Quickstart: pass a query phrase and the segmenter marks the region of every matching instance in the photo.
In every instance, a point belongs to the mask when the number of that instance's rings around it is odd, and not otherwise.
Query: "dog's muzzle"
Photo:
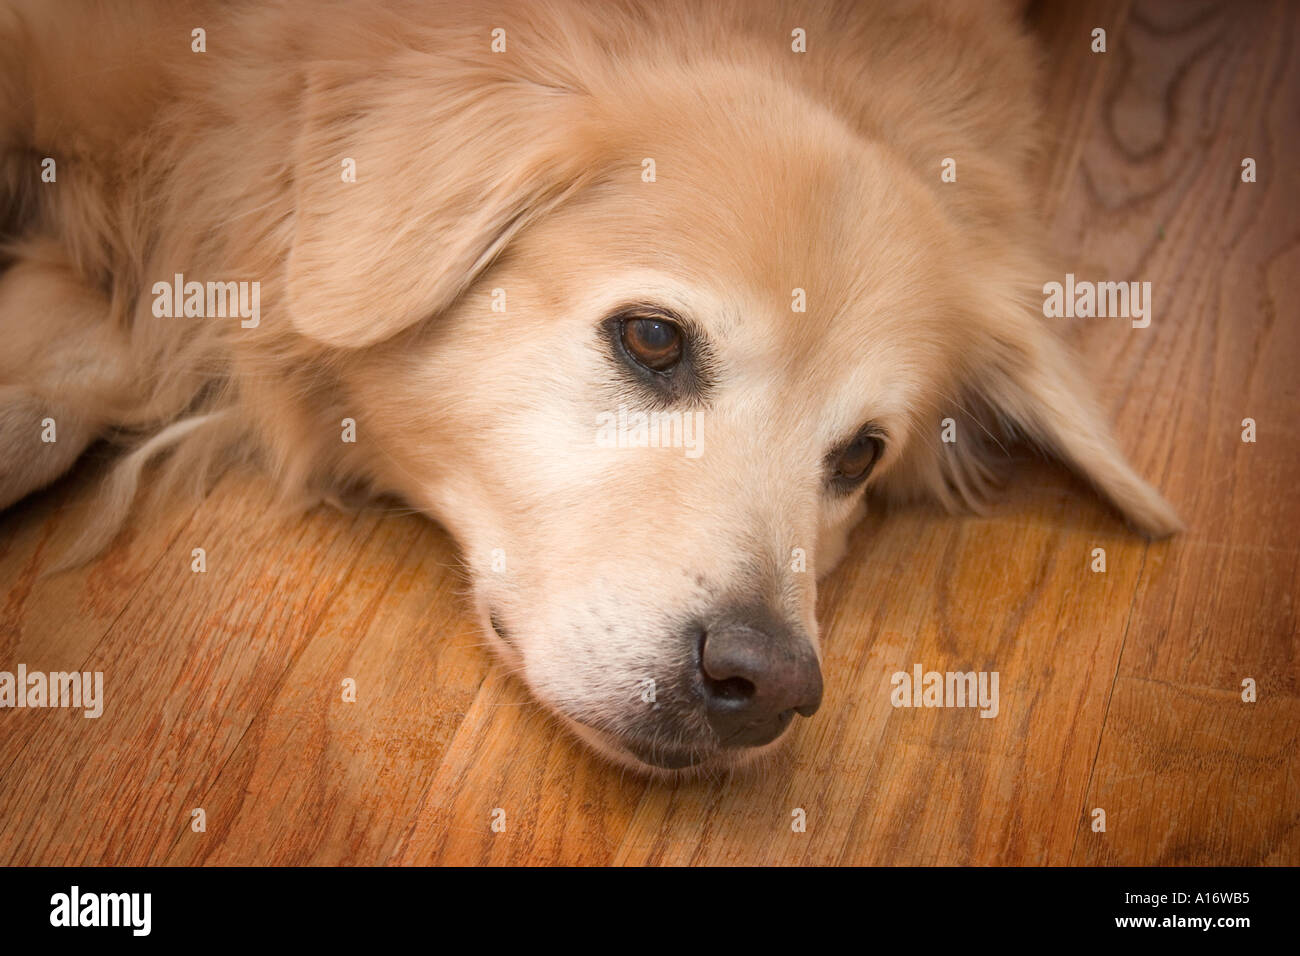
[[[819,663],[812,642],[802,628],[786,623],[763,606],[735,608],[710,617],[706,623],[694,622],[681,636],[692,647],[688,674],[680,675],[677,707],[665,707],[657,719],[651,716],[633,737],[620,742],[641,762],[664,769],[681,769],[709,761],[726,751],[741,751],[773,743],[790,725],[797,714],[808,718],[819,708],[823,691]],[[680,733],[683,702],[688,704],[692,725],[708,724],[698,741]]]

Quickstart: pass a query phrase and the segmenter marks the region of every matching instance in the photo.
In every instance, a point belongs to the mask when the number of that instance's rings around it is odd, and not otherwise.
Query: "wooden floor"
[[[1300,163],[1300,4],[1118,2],[1034,12],[1052,63],[1045,209],[1065,264],[1081,277],[1150,280],[1156,309],[1150,329],[1117,335],[1115,320],[1076,320],[1070,328],[1139,471],[1164,490],[1191,528],[1173,541],[1151,545],[1133,536],[1071,476],[1028,455],[990,518],[952,518],[924,509],[870,518],[822,592],[826,702],[777,761],[736,778],[665,787],[608,767],[564,734],[487,655],[465,600],[447,534],[422,518],[390,512],[270,518],[267,486],[256,476],[229,474],[205,502],[156,506],[102,559],[73,573],[42,575],[73,537],[100,461],[0,517],[0,670],[101,670],[106,676],[107,712],[96,721],[67,710],[0,710],[0,863],[333,864],[521,863],[1300,864],[1300,665],[1296,600],[1300,587]],[[896,710],[887,705],[890,675],[920,662],[928,669],[999,670],[1002,713],[989,721],[968,710]],[[1108,54],[1088,51],[1092,27],[1108,28]],[[1241,183],[1242,158],[1257,160],[1258,183]],[[193,548],[207,549],[207,573],[191,572]],[[1242,419],[1257,421],[1258,442],[1242,443]],[[356,679],[358,702],[341,702],[343,679]],[[1106,549],[1106,573],[1088,570],[1097,547]],[[1258,701],[1241,700],[1245,678],[1257,682]],[[794,809],[806,811],[806,832],[791,831]],[[205,811],[206,831],[191,828],[193,809]],[[495,809],[505,810],[505,832],[491,829]],[[1092,829],[1095,808],[1105,810],[1105,832]]]

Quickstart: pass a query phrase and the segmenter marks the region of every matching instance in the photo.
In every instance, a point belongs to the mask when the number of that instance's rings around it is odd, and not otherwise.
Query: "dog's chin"
[[[645,775],[666,779],[684,779],[735,770],[753,762],[780,745],[783,736],[761,747],[743,748],[720,748],[715,745],[688,747],[670,747],[598,730],[559,713],[562,721],[585,743],[606,759],[618,765]]]

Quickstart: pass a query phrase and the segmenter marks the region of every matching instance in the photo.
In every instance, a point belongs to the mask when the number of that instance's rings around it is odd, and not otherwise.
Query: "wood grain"
[[[267,483],[250,474],[230,473],[204,502],[154,504],[106,555],[76,572],[43,575],[75,535],[102,462],[90,460],[67,480],[0,516],[0,666],[106,671],[111,705],[97,721],[63,710],[0,710],[0,864],[106,863],[229,864],[1295,864],[1300,863],[1300,669],[1295,595],[1300,592],[1300,316],[1300,219],[1294,181],[1300,147],[1300,9],[1293,3],[1042,3],[1031,14],[1053,69],[1044,100],[1048,140],[1038,182],[1062,266],[1084,276],[1152,282],[1155,316],[1147,330],[1113,320],[1076,320],[1067,328],[1104,397],[1125,451],[1182,512],[1190,531],[1164,544],[1138,540],[1064,471],[1020,452],[1005,496],[988,516],[951,518],[923,508],[869,517],[819,597],[826,638],[826,702],[771,763],[724,778],[664,786],[610,767],[576,744],[484,650],[447,534],[420,517],[380,509],[275,519]],[[935,670],[998,670],[1001,713],[890,707],[890,675],[918,663]],[[1090,53],[1092,27],[1107,28],[1109,52]],[[1257,160],[1258,183],[1240,182],[1243,157]],[[208,550],[208,572],[190,570],[192,548]],[[1089,570],[1093,548],[1106,549],[1106,573]],[[1258,442],[1240,441],[1245,417],[1257,421]],[[1241,700],[1245,678],[1257,682],[1258,702]],[[356,681],[357,703],[342,701],[342,681]],[[807,832],[792,831],[793,811],[806,813]],[[191,828],[193,809],[205,810],[206,831]],[[1093,810],[1105,810],[1106,831],[1093,830]]]

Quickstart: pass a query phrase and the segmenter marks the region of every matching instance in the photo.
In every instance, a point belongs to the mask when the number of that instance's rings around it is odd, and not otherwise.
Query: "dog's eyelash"
[[[714,382],[714,365],[706,339],[694,323],[669,309],[642,303],[634,303],[619,308],[600,323],[601,333],[622,376],[638,388],[652,407],[663,408],[684,404],[698,404],[704,401]],[[670,371],[656,372],[645,367],[629,354],[622,341],[621,330],[624,323],[634,319],[659,319],[671,323],[680,330],[682,338],[682,357]]]

